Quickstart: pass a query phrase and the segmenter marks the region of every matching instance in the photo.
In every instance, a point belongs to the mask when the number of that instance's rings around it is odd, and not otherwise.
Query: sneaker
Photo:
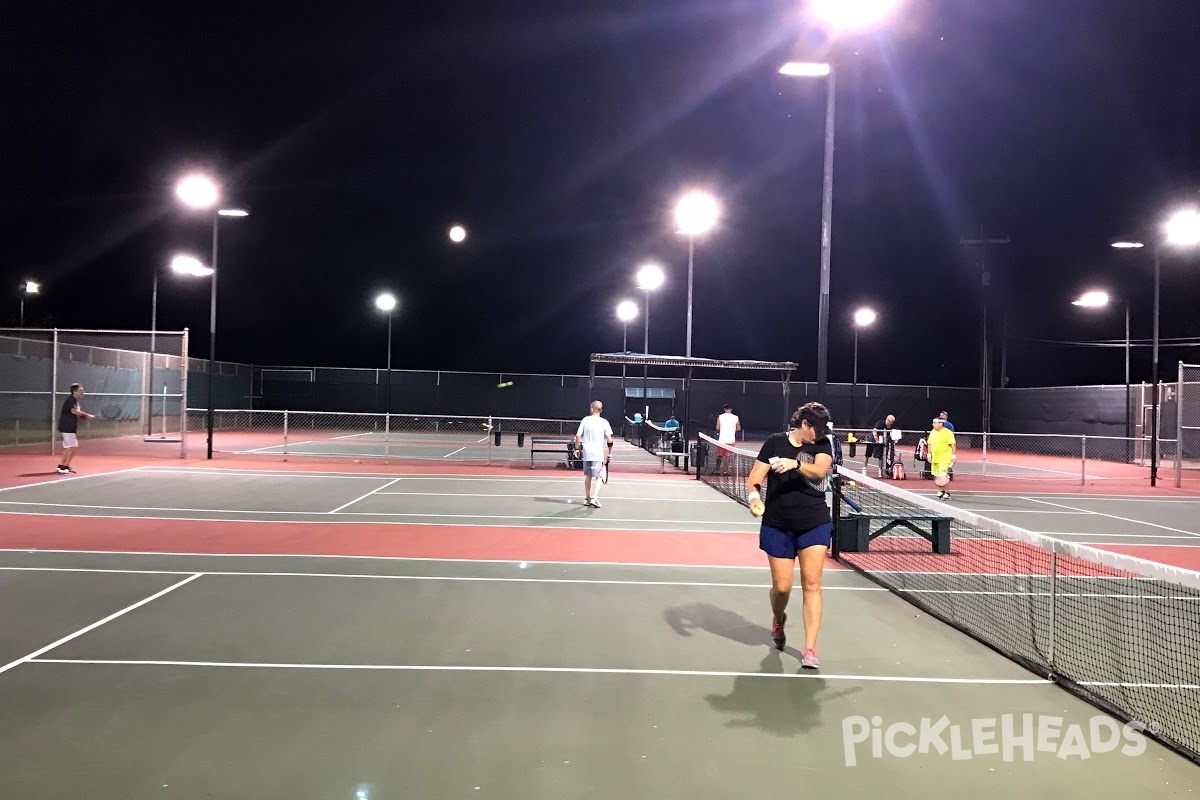
[[[819,662],[817,652],[815,649],[807,648],[802,651],[801,667],[805,669],[815,669],[819,668]]]
[[[67,474],[72,471],[67,467],[60,464],[56,469],[57,472],[61,474]]]
[[[780,651],[784,650],[786,642],[785,625],[788,616],[784,613],[782,621],[773,623],[771,631],[771,637],[773,645]]]
[[[590,498],[589,504],[593,507],[599,509],[601,505],[597,498]]]

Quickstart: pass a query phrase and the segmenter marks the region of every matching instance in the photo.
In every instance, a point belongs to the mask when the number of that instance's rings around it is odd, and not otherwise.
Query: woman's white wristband
[[[748,497],[748,501],[752,501],[760,499],[760,494],[756,491],[749,493]]]

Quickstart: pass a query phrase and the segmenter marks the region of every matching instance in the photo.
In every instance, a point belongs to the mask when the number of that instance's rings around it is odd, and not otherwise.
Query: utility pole
[[[1010,244],[1012,240],[1007,235],[1002,238],[987,238],[981,224],[978,238],[960,238],[960,245],[978,247],[978,261],[981,283],[982,324],[980,374],[980,386],[982,410],[983,433],[990,432],[991,408],[991,374],[989,352],[988,323],[988,289],[991,283],[990,275],[986,267],[986,251],[989,246]]]

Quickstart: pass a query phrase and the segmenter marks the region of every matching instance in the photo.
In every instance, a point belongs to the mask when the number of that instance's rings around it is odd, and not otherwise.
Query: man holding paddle
[[[577,454],[582,449],[585,492],[585,505],[596,508],[601,508],[597,496],[599,492],[601,478],[613,445],[613,432],[608,422],[601,416],[603,404],[597,400],[591,403],[589,416],[582,419],[574,438],[574,446]]]

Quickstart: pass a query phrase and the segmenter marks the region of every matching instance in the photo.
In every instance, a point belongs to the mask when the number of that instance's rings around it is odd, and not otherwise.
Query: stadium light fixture
[[[375,304],[378,309],[384,312],[392,312],[396,307],[398,302],[396,297],[393,294],[384,292],[378,295],[375,299]]]
[[[899,0],[810,0],[809,13],[813,20],[835,31],[862,29],[877,24],[892,14],[899,5]]]
[[[1200,243],[1200,212],[1194,209],[1179,210],[1167,220],[1164,227],[1167,244],[1182,246],[1191,246]]]
[[[617,313],[618,319],[624,323],[631,321],[636,318],[638,312],[638,308],[636,303],[630,300],[624,300],[617,305]]]
[[[465,241],[467,234],[466,229],[461,225],[454,225],[449,230],[448,234],[449,238],[452,242],[457,244]]]
[[[38,294],[40,291],[40,285],[37,281],[31,280],[27,280],[23,283],[22,292],[26,295]]]
[[[212,208],[218,204],[220,197],[220,189],[213,180],[203,174],[192,174],[183,178],[177,183],[175,192],[177,197],[183,204],[195,209],[207,209]]]
[[[248,210],[241,208],[224,208],[218,210],[217,215],[227,217],[235,217],[239,218],[244,217],[248,217],[250,212]]]
[[[823,77],[828,76],[831,72],[831,65],[827,63],[790,61],[784,64],[779,70],[780,74],[791,77]]]
[[[869,326],[875,322],[877,315],[875,311],[869,308],[863,307],[855,311],[854,318],[855,325],[860,328]]]
[[[194,277],[206,277],[214,274],[214,270],[210,267],[205,265],[195,257],[185,254],[175,255],[171,262],[171,268],[175,273]]]
[[[660,287],[665,280],[665,274],[661,267],[653,263],[647,263],[640,268],[637,274],[637,284],[639,288],[645,291],[652,291]]]
[[[695,237],[711,230],[716,224],[720,214],[718,203],[712,195],[703,191],[689,191],[683,195],[677,203],[675,209],[676,232],[688,237],[689,252],[688,263],[688,279],[685,356],[691,357],[693,321],[693,285]]]
[[[1083,293],[1078,299],[1072,301],[1072,304],[1077,306],[1093,308],[1106,306],[1109,302],[1109,296],[1105,291],[1094,290]]]

